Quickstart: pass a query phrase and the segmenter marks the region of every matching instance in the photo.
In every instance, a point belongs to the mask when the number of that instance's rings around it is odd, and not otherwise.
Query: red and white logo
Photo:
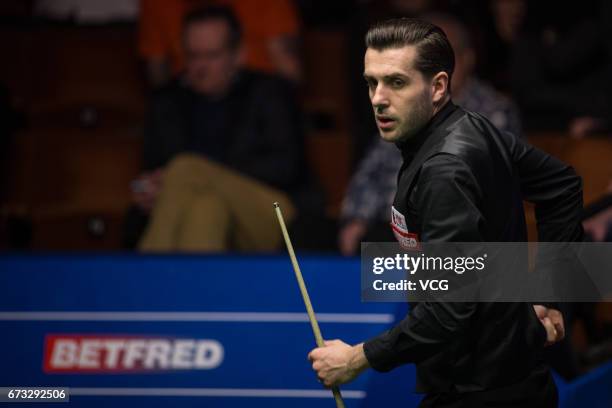
[[[396,238],[402,248],[409,250],[420,250],[420,244],[418,238],[418,234],[409,232],[404,215],[398,211],[392,205],[391,223],[391,227]]]
[[[48,373],[125,373],[175,370],[214,369],[222,363],[224,355],[224,348],[218,341],[210,339],[194,339],[146,336],[91,334],[84,335],[76,334],[49,334],[45,336],[44,357],[44,371]]]

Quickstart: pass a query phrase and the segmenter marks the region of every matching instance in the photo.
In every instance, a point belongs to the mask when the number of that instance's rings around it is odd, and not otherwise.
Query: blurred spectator
[[[389,214],[396,187],[396,177],[402,162],[400,152],[394,144],[385,142],[379,137],[358,168],[350,183],[342,208],[341,220],[343,225],[340,230],[339,241],[341,252],[345,255],[350,255],[356,252],[362,239],[370,241],[386,241],[393,238],[389,227]],[[440,14],[424,16],[445,31],[454,49],[456,57],[455,70],[451,81],[454,102],[469,110],[481,113],[502,131],[509,131],[521,136],[521,128],[519,115],[512,102],[495,91],[491,86],[475,77],[473,73],[475,57],[471,40],[465,27],[457,20],[449,16]]]
[[[295,211],[291,194],[297,194],[303,179],[303,166],[299,116],[289,87],[280,79],[240,68],[243,55],[239,23],[229,8],[216,6],[193,11],[186,17],[184,30],[185,74],[156,92],[145,126],[144,164],[146,171],[133,185],[134,199],[142,214],[151,211],[151,218],[139,246],[146,251],[188,250],[203,251],[220,251],[230,249],[249,251],[275,250],[281,239],[272,208],[272,202],[280,202],[287,221],[292,221]]]
[[[570,135],[576,138],[581,138],[591,134],[612,133],[612,110],[611,101],[609,95],[612,95],[612,80],[608,78],[607,83],[601,84],[605,87],[605,91],[608,97],[604,111],[598,114],[587,116],[579,116],[574,118],[570,121],[569,128]],[[602,34],[605,39],[605,45],[608,62],[608,74],[612,65],[612,33],[612,2],[608,1],[604,1],[601,5],[600,19],[603,27]]]
[[[612,54],[610,33],[611,19],[608,2],[585,0],[579,4],[547,1],[530,3],[524,32],[517,41],[512,63],[512,72],[514,93],[523,112],[527,127],[534,129],[572,130],[575,135],[581,136],[597,130],[601,127],[600,119],[609,116]]]
[[[596,242],[612,242],[612,179],[607,188],[606,194],[595,202],[590,204],[585,210],[583,225],[585,233],[590,240]]]
[[[182,19],[189,11],[204,5],[224,5],[232,7],[242,26],[246,55],[245,64],[247,68],[268,73],[276,73],[297,83],[301,78],[301,66],[298,50],[299,24],[297,12],[291,0],[141,0],[139,46],[141,56],[145,59],[148,77],[153,86],[162,85],[184,68],[184,59],[181,32]]]
[[[511,81],[510,64],[513,47],[523,28],[527,10],[526,0],[488,0],[488,8],[481,17],[483,28],[481,34],[482,45],[484,55],[479,60],[478,73],[498,89],[508,93],[511,89]]]
[[[524,0],[493,0],[491,3],[492,12],[496,31],[501,40],[507,44],[512,44],[518,36],[525,14],[526,5]]]
[[[465,15],[466,21],[472,21],[471,29],[474,37],[478,42],[476,47],[479,51],[477,69],[478,76],[486,80],[499,91],[509,94],[512,89],[510,63],[515,42],[522,32],[527,12],[527,2],[523,0],[488,0],[485,7],[474,11],[473,15]]]

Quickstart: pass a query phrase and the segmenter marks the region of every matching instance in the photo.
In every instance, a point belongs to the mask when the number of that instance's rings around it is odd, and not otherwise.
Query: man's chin
[[[396,130],[384,131],[380,129],[379,128],[379,133],[381,137],[381,138],[387,142],[395,142],[400,141],[401,137],[400,133]]]

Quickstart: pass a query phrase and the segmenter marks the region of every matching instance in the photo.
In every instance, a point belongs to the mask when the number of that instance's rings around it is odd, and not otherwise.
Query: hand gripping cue
[[[324,343],[316,317],[308,294],[307,289],[298,264],[294,251],[279,205],[276,201],[273,205],[279,222],[296,277],[300,290],[307,312],[312,328],[315,337],[316,343],[318,347],[324,347]],[[338,387],[331,387],[337,408],[345,408],[340,391]]]

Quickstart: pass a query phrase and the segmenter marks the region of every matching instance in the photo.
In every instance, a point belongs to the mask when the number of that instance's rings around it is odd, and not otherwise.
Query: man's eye
[[[399,79],[396,79],[391,81],[391,85],[396,88],[399,88],[405,85],[404,81]]]

